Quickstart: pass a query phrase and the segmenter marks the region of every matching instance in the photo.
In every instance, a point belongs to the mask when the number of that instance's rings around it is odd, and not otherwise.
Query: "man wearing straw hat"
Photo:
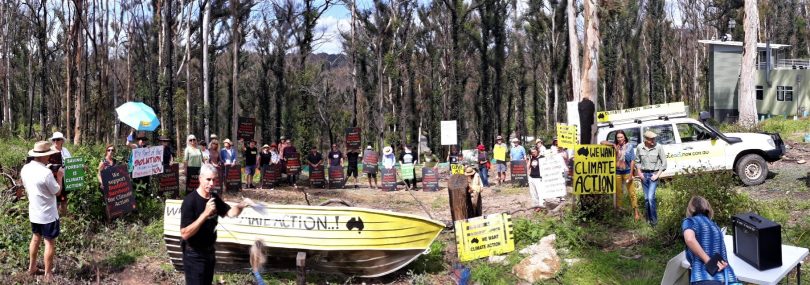
[[[29,264],[28,273],[34,276],[37,272],[37,257],[40,244],[44,237],[45,243],[44,261],[45,267],[45,281],[52,280],[53,262],[55,251],[55,239],[60,235],[60,226],[57,208],[57,196],[60,192],[64,172],[62,168],[54,173],[48,164],[50,156],[60,152],[51,148],[51,143],[39,140],[27,154],[33,159],[23,167],[20,173],[24,188],[28,194],[29,204],[29,217],[33,234],[29,247]]]

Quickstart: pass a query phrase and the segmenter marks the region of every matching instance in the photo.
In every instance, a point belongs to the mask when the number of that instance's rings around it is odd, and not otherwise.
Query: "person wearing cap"
[[[369,188],[376,189],[378,188],[377,176],[376,169],[375,172],[371,173],[367,173],[368,182],[369,184]],[[372,146],[368,145],[365,150],[363,154],[363,158],[373,153],[375,153]],[[372,184],[372,180],[373,182],[373,187]]]
[[[172,164],[175,157],[175,153],[174,152],[169,144],[171,140],[168,137],[164,136],[160,136],[159,141],[164,148],[163,150],[162,163],[164,167],[164,171],[168,171],[168,169],[171,165]]]
[[[44,262],[45,266],[45,280],[50,281],[53,277],[53,261],[56,250],[55,239],[60,235],[60,225],[57,207],[57,196],[61,191],[64,174],[63,169],[53,172],[47,164],[51,156],[60,152],[52,148],[51,143],[46,141],[40,141],[35,143],[33,148],[27,154],[33,159],[24,166],[19,173],[24,187],[27,193],[29,202],[28,209],[32,232],[32,236],[29,247],[29,264],[28,273],[34,276],[37,272],[37,262],[40,243],[45,240]]]
[[[414,166],[417,162],[417,156],[413,153],[411,149],[407,144],[402,144],[402,151],[399,157],[400,165],[405,164],[414,164]],[[403,179],[406,184],[406,191],[416,187],[416,181],[415,166],[413,172],[413,179]]]
[[[193,134],[187,135],[187,145],[184,151],[183,157],[185,170],[187,177],[193,177],[199,175],[201,167],[203,163],[203,152],[198,148],[197,143],[198,143],[196,138]]]
[[[245,184],[247,188],[256,188],[253,184],[253,180],[258,162],[258,150],[256,146],[257,142],[255,140],[251,140],[248,146],[244,146],[244,138],[239,139],[241,149],[245,158],[245,166],[246,182]]]
[[[347,182],[349,177],[353,177],[355,184],[355,188],[359,188],[359,183],[358,176],[359,174],[358,167],[360,152],[355,148],[349,148],[345,156],[347,161],[347,172],[346,176]]]
[[[657,188],[658,180],[661,174],[667,167],[666,154],[664,149],[656,143],[657,134],[651,131],[644,132],[644,143],[636,147],[635,152],[635,164],[637,171],[637,175],[642,178],[642,186],[644,191],[645,199],[646,216],[647,220],[652,226],[656,225],[658,220],[657,213],[657,206],[655,198],[655,193]]]
[[[488,155],[483,144],[479,144],[477,147],[478,153],[478,158],[477,158],[479,173],[484,187],[489,187],[488,179],[489,173],[489,167],[490,163],[489,162]]]
[[[496,169],[497,181],[499,185],[506,181],[506,175],[507,169],[505,160],[496,159]],[[508,148],[507,144],[504,141],[502,136],[498,135],[496,138],[496,143],[493,147],[493,153],[496,148],[503,149],[504,154]]]
[[[63,134],[60,132],[54,132],[50,140],[52,142],[54,149],[59,150],[63,159],[67,158],[71,158],[72,156],[68,149],[64,147],[65,138]]]
[[[468,185],[467,188],[467,205],[468,213],[467,218],[471,218],[478,217],[482,215],[482,200],[481,193],[484,186],[479,175],[472,166],[466,166],[465,169],[465,175],[467,178]]]
[[[232,143],[230,139],[226,138],[223,142],[224,148],[220,150],[220,158],[224,166],[232,166],[236,164],[237,160],[237,155],[236,150],[232,147]]]

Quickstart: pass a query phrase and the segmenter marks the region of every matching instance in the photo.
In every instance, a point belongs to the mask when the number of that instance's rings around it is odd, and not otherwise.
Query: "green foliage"
[[[773,133],[779,133],[783,139],[790,139],[796,141],[800,140],[804,133],[810,133],[810,119],[805,118],[800,120],[785,119],[780,117],[773,118],[762,121],[759,125],[763,131]]]
[[[437,273],[445,270],[444,256],[445,242],[437,240],[430,245],[429,252],[426,254],[420,255],[418,259],[408,265],[408,270],[416,274],[429,273]]]

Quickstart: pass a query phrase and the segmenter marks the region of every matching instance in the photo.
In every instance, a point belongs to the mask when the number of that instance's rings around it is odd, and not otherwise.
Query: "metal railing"
[[[810,69],[810,59],[778,59],[773,69]],[[765,68],[764,62],[759,68]]]

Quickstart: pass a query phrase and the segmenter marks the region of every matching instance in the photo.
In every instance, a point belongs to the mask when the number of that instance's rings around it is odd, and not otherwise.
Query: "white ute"
[[[708,112],[700,112],[700,121],[688,117],[683,102],[678,102],[613,111],[601,112],[597,113],[597,130],[596,137],[599,142],[607,140],[613,142],[617,131],[623,129],[631,143],[637,145],[642,143],[641,134],[649,130],[657,134],[657,143],[663,147],[667,154],[667,168],[661,176],[668,177],[678,174],[697,171],[719,171],[732,170],[746,186],[762,184],[768,175],[768,162],[778,161],[785,152],[784,143],[779,134],[757,133],[723,133],[706,122],[710,116]]]

